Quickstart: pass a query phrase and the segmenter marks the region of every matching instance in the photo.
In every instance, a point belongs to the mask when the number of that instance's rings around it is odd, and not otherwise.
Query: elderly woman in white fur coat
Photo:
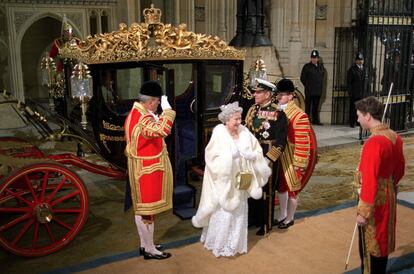
[[[247,252],[248,208],[247,201],[248,197],[256,199],[262,198],[262,188],[267,182],[271,172],[258,141],[247,128],[241,125],[241,115],[243,110],[240,106],[236,102],[220,107],[221,113],[217,116],[223,124],[217,125],[214,129],[210,140],[205,150],[205,169],[200,203],[196,214],[192,219],[193,226],[203,228],[201,239],[207,249],[212,251],[215,256],[231,256]],[[242,190],[237,187],[236,174],[246,168],[253,174],[249,188]],[[241,167],[242,159],[245,167]]]

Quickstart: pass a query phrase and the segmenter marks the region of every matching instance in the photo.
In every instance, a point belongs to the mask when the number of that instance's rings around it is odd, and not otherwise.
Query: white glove
[[[171,109],[171,106],[168,101],[168,97],[166,95],[162,95],[164,96],[161,96],[161,106],[162,110]]]
[[[237,149],[233,151],[232,152],[232,158],[235,159],[239,158],[240,156],[240,154],[238,150]]]
[[[255,152],[249,151],[244,151],[246,152],[241,152],[241,154],[245,159],[250,160],[255,160],[257,155]]]

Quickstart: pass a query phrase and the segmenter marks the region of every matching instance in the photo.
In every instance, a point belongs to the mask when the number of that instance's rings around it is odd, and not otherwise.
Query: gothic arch
[[[1,38],[0,40],[0,91],[6,89],[4,90],[10,91],[10,85],[8,80],[9,78],[9,72],[8,55],[9,49],[7,43],[5,43]]]
[[[62,16],[54,13],[42,13],[31,17],[22,25],[17,36],[17,41],[21,63],[20,61],[23,81],[24,98],[41,99],[48,99],[48,90],[40,86],[40,62],[46,51],[49,50],[54,40],[55,39],[61,37]],[[80,37],[79,33],[74,25],[74,35]],[[68,21],[73,27],[73,22]]]

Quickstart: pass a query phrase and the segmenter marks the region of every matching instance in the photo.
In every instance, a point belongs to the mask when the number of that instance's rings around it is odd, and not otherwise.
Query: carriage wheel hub
[[[34,215],[35,215],[38,222],[43,223],[50,223],[53,218],[52,211],[49,205],[45,203],[43,203],[35,206],[34,211]]]

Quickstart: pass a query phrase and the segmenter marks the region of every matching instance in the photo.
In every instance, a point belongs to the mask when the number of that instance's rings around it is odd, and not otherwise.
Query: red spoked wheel
[[[0,245],[6,250],[19,256],[34,257],[48,255],[61,249],[72,241],[82,228],[87,217],[88,211],[88,204],[87,191],[79,176],[62,165],[53,163],[40,163],[27,166],[17,170],[3,179],[0,185]]]

